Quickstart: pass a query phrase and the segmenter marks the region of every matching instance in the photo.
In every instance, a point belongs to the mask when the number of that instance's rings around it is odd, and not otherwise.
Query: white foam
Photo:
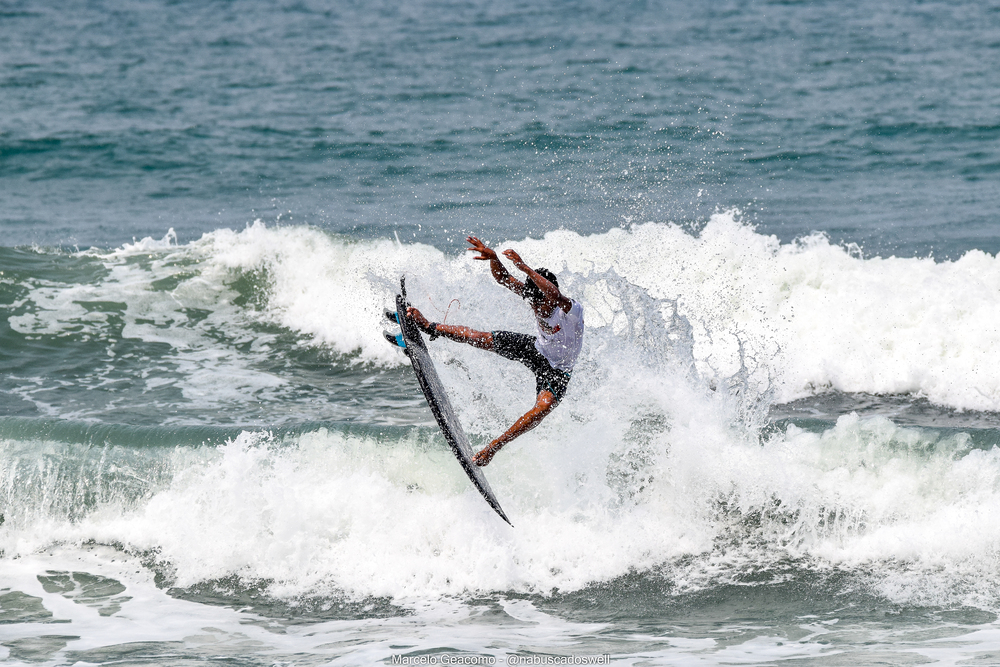
[[[564,231],[548,233],[544,239],[496,242],[498,248],[515,247],[532,263],[559,271],[566,291],[586,305],[589,343],[603,330],[618,335],[636,318],[607,287],[608,276],[617,275],[655,300],[654,308],[666,313],[676,308],[693,326],[694,355],[703,378],[718,381],[750,365],[759,386],[773,386],[778,400],[791,400],[817,390],[880,393],[914,393],[955,409],[1000,410],[1000,319],[995,304],[1000,285],[1000,266],[995,257],[973,250],[953,263],[911,258],[862,258],[858,249],[833,246],[820,234],[785,245],[740,223],[735,212],[716,214],[697,235],[674,225],[652,223],[590,236]],[[212,265],[232,271],[267,270],[270,288],[264,317],[291,330],[314,336],[318,343],[372,362],[399,364],[399,355],[380,340],[382,307],[390,304],[400,274],[408,274],[411,301],[439,321],[454,298],[448,320],[486,329],[509,328],[530,331],[532,325],[518,299],[493,284],[487,265],[466,254],[450,256],[427,246],[386,241],[347,241],[307,228],[269,228],[258,222],[241,232],[217,231],[192,244]],[[670,342],[654,330],[650,342],[663,348]],[[591,344],[583,359],[600,364]],[[458,354],[443,348],[445,357]]]
[[[755,232],[732,212],[716,214],[697,235],[671,224],[648,223],[589,237],[566,231],[548,233],[544,239],[494,242],[498,248],[515,247],[532,263],[559,271],[565,290],[584,304],[589,324],[581,363],[602,367],[605,348],[628,329],[635,352],[670,348],[675,342],[655,326],[637,334],[649,315],[679,313],[691,324],[695,366],[706,382],[717,383],[745,368],[759,391],[770,387],[776,400],[787,401],[819,391],[915,394],[957,409],[1000,410],[1000,318],[994,305],[1000,288],[1000,265],[995,257],[976,250],[953,262],[908,258],[862,258],[858,249],[834,246],[819,234],[788,245]],[[429,246],[388,241],[352,241],[304,227],[268,227],[258,221],[241,231],[219,230],[180,248],[171,234],[159,241],[145,239],[107,254],[84,253],[105,263],[109,277],[92,285],[35,285],[25,300],[34,306],[9,321],[23,335],[75,335],[108,338],[108,313],[81,307],[88,300],[124,303],[125,337],[165,343],[179,351],[180,388],[192,396],[213,393],[192,369],[243,374],[250,386],[270,387],[281,378],[253,376],[253,361],[233,349],[249,342],[266,354],[269,336],[247,331],[248,324],[258,318],[312,339],[316,345],[369,362],[396,366],[403,359],[381,339],[382,308],[391,304],[400,274],[408,275],[411,301],[435,320],[465,323],[481,329],[533,330],[527,311],[518,299],[493,283],[486,263],[474,261],[469,253],[449,255]],[[240,275],[255,275],[265,296],[257,306],[235,307],[232,285]],[[465,360],[469,355],[445,345],[434,347],[438,358]],[[627,299],[645,294],[650,303],[630,309]],[[150,289],[155,281],[176,280],[170,291]],[[218,346],[218,330],[231,337],[229,349]],[[191,310],[208,313],[206,321],[190,321]]]
[[[48,523],[5,529],[4,551],[23,554],[56,541],[120,543],[139,550],[154,549],[175,566],[181,585],[231,575],[275,581],[273,591],[285,595],[336,590],[409,599],[471,592],[571,590],[695,555],[693,567],[676,571],[680,590],[713,584],[745,560],[765,563],[790,556],[831,566],[874,568],[886,593],[895,599],[984,602],[995,592],[1000,469],[997,451],[969,449],[967,440],[848,416],[820,435],[792,428],[761,444],[746,410],[769,385],[788,399],[819,385],[874,392],[884,385],[931,395],[949,406],[986,399],[997,363],[965,368],[991,358],[992,315],[982,312],[997,270],[994,258],[975,252],[952,264],[929,260],[863,259],[818,237],[784,246],[720,214],[697,237],[671,225],[647,225],[586,238],[566,231],[513,244],[530,262],[556,269],[567,292],[584,300],[589,320],[584,350],[567,399],[538,429],[507,446],[487,472],[516,530],[498,520],[469,485],[447,451],[417,438],[387,439],[321,430],[284,443],[250,432],[218,450],[178,450],[171,459],[172,481],[135,505],[109,503],[76,522],[54,514]],[[349,243],[308,228],[268,228],[258,223],[241,232],[219,231],[167,255],[183,251],[199,270],[180,288],[221,293],[240,271],[267,274],[269,290],[261,310],[232,317],[258,317],[312,337],[314,342],[378,363],[402,364],[399,353],[380,340],[381,314],[404,269],[414,304],[443,316],[450,296],[462,298],[448,319],[482,328],[531,329],[524,304],[494,285],[485,264],[425,247],[375,241]],[[496,435],[531,404],[532,380],[518,365],[443,340],[432,348],[470,434],[479,444]],[[887,357],[847,354],[870,344],[870,335],[883,336]],[[129,255],[109,264],[127,277],[134,269]],[[731,387],[724,380],[742,370],[747,376]],[[951,352],[926,358],[927,344]]]
[[[761,445],[724,421],[725,411],[714,400],[677,391],[663,401],[675,403],[667,424],[644,431],[617,416],[581,423],[566,413],[509,446],[487,471],[515,529],[499,520],[471,487],[443,444],[416,436],[395,441],[323,430],[278,443],[265,434],[245,433],[222,448],[176,449],[169,460],[170,476],[148,495],[125,500],[112,494],[81,519],[69,520],[57,499],[47,499],[31,522],[8,517],[0,545],[7,557],[32,554],[53,544],[119,544],[130,550],[153,553],[172,566],[180,586],[231,576],[272,581],[271,592],[280,596],[321,595],[345,591],[354,596],[386,596],[400,601],[503,591],[546,593],[581,589],[591,583],[667,565],[678,592],[714,586],[744,571],[792,558],[821,568],[840,567],[873,574],[873,584],[894,601],[936,604],[960,603],[995,608],[1000,590],[996,559],[1000,547],[1000,450],[970,449],[968,438],[900,428],[883,418],[844,417],[827,432],[814,433],[791,427]],[[22,468],[19,484],[4,487],[8,507],[29,504],[17,493],[31,485]]]
[[[413,600],[408,614],[389,617],[319,621],[299,619],[290,624],[256,616],[253,612],[175,599],[156,587],[136,560],[100,546],[81,550],[56,549],[11,561],[0,574],[0,590],[12,590],[35,597],[52,616],[53,623],[24,621],[0,624],[0,658],[7,664],[65,665],[68,661],[97,662],[138,656],[147,661],[230,659],[263,662],[319,662],[350,665],[402,662],[405,656],[433,655],[440,664],[469,664],[469,658],[491,656],[496,664],[506,664],[509,656],[578,656],[610,656],[613,662],[667,665],[773,664],[783,660],[840,658],[846,650],[857,661],[911,660],[917,655],[939,664],[953,664],[998,651],[1000,634],[994,625],[958,626],[944,622],[928,622],[916,633],[912,624],[856,622],[804,617],[789,627],[769,628],[735,622],[715,627],[712,636],[692,637],[682,633],[638,631],[627,625],[574,621],[541,610],[528,601],[500,597],[496,601]],[[37,575],[84,575],[109,578],[126,587],[115,601],[121,609],[110,615],[99,614],[105,599],[81,597],[79,588],[59,591],[44,590]],[[16,645],[43,638],[62,641],[65,647],[43,656],[14,657]]]

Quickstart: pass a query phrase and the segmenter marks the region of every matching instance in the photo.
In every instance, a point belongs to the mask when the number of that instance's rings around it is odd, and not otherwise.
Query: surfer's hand
[[[467,241],[471,247],[467,250],[480,253],[481,254],[473,259],[478,260],[498,260],[496,252],[487,246],[479,239],[473,236],[468,236]]]
[[[526,262],[524,262],[516,251],[512,249],[508,249],[503,252],[503,255],[509,259],[517,268],[523,271],[527,268]]]
[[[407,318],[411,319],[418,327],[420,329],[426,333],[433,333],[430,329],[431,325],[428,319],[421,314],[419,310],[413,307],[408,307],[406,313]]]

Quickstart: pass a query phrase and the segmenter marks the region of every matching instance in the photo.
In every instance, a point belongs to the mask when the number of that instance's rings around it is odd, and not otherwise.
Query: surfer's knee
[[[548,390],[541,390],[536,397],[536,408],[542,410],[543,414],[548,412],[558,405],[558,402],[552,392]]]

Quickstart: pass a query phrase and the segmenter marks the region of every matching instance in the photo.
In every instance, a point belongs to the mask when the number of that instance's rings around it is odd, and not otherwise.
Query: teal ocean
[[[506,3],[202,2],[160,0],[50,3],[0,0],[0,661],[13,665],[222,665],[535,664],[716,665],[1000,665],[1000,63],[1000,5],[996,2]],[[562,290],[585,305],[587,336],[565,401],[536,429],[505,448],[485,471],[514,528],[500,521],[468,482],[441,436],[403,356],[382,339],[383,317],[404,274],[412,301],[434,319],[490,330],[532,331],[530,312],[464,250],[469,233],[557,272]],[[487,444],[533,403],[533,379],[520,365],[438,339],[430,350],[473,445]]]

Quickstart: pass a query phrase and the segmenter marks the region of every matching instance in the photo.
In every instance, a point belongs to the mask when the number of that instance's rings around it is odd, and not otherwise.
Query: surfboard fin
[[[384,315],[387,320],[402,327],[402,323],[398,311],[387,309],[384,310]],[[435,340],[442,335],[436,331],[432,331],[428,332],[424,329],[424,333],[428,335],[430,342]],[[405,345],[400,345],[400,347],[405,347]]]
[[[393,334],[387,331],[382,331],[385,338],[389,343],[401,348],[405,349],[406,345],[404,340],[402,334]]]

